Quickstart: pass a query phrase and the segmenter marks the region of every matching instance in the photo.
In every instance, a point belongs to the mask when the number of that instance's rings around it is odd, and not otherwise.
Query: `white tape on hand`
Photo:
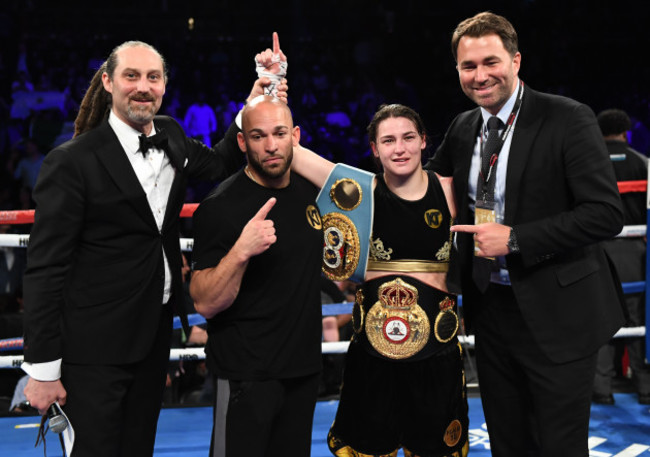
[[[279,71],[275,73],[269,71],[256,59],[255,59],[258,78],[265,77],[269,78],[271,80],[271,84],[264,89],[265,95],[272,95],[273,97],[277,97],[277,87],[285,76],[286,77],[288,66],[288,61],[281,61],[279,54],[274,54],[272,58],[272,64],[279,63]]]

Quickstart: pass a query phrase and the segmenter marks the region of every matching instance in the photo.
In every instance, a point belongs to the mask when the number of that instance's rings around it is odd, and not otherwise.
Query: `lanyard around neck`
[[[493,173],[493,170],[497,162],[499,154],[507,137],[512,130],[517,115],[522,103],[523,95],[523,89],[524,83],[520,80],[518,92],[516,101],[512,111],[509,116],[507,123],[503,132],[499,138],[496,147],[495,152],[491,155],[487,172],[485,176],[481,166],[479,173],[482,179],[483,179],[484,189],[487,189],[488,183]],[[480,141],[481,157],[483,152],[484,144],[483,140],[484,134],[482,130],[480,137]]]

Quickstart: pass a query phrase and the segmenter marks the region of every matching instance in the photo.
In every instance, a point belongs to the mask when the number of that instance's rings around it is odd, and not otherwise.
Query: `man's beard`
[[[156,113],[156,109],[154,105],[150,108],[140,109],[136,109],[129,105],[128,104],[127,111],[127,115],[130,120],[137,123],[147,123],[151,122],[154,118]]]
[[[293,156],[293,151],[290,149],[283,162],[277,166],[271,167],[264,167],[262,163],[256,157],[254,158],[252,154],[247,154],[248,163],[250,167],[254,169],[257,174],[268,179],[276,179],[282,177],[290,167]]]

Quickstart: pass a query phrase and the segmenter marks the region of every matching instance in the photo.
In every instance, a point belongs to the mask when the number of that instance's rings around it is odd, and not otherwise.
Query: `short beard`
[[[254,169],[257,174],[267,179],[276,179],[284,176],[291,166],[293,155],[292,150],[286,157],[286,161],[284,162],[284,166],[280,166],[271,168],[264,168],[261,162],[258,161],[251,157],[251,155],[247,153],[247,157],[249,166]]]
[[[144,110],[136,110],[129,105],[127,108],[127,115],[130,120],[136,123],[141,124],[145,124],[151,122],[154,118],[156,113],[155,108]]]

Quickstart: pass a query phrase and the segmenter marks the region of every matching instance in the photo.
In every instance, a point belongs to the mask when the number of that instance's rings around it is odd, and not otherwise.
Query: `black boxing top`
[[[427,191],[423,198],[413,201],[404,200],[390,191],[385,182],[383,174],[377,174],[377,183],[374,193],[374,212],[373,231],[371,238],[368,270],[409,271],[424,271],[447,272],[451,245],[450,228],[452,220],[443,189],[436,175],[432,171],[427,171],[429,181]]]

